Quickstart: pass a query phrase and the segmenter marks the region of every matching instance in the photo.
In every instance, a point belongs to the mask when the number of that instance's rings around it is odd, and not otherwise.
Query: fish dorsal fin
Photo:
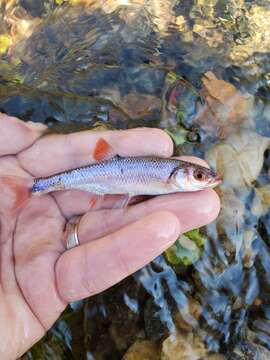
[[[99,161],[107,160],[108,159],[120,157],[117,155],[112,146],[103,138],[99,138],[97,142],[94,150],[93,155],[94,160]]]

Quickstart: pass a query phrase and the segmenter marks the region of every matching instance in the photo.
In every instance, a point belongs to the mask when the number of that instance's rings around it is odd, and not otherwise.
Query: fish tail
[[[20,210],[26,203],[30,199],[31,193],[31,180],[22,178],[15,176],[0,176],[0,187],[1,207],[0,211],[6,213],[13,214]]]

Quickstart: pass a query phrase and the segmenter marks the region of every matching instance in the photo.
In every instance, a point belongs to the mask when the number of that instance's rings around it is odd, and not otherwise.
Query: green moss
[[[168,262],[172,265],[181,265],[188,266],[196,262],[200,258],[201,250],[202,246],[205,244],[206,238],[201,234],[199,229],[194,229],[180,236],[180,238],[176,241],[174,245],[169,248],[165,253],[165,256]]]
[[[205,244],[206,240],[206,237],[205,237],[201,234],[199,229],[194,229],[184,234],[188,237],[188,238],[195,242],[197,246],[201,247]]]
[[[175,244],[168,249],[165,253],[166,258],[168,262],[172,265],[177,265],[181,264],[187,266],[188,266],[194,263],[199,259],[201,250],[193,243],[193,246],[187,247],[189,246],[184,246],[181,242],[181,236],[175,243]]]
[[[185,143],[186,141],[186,136],[188,132],[184,129],[178,129],[178,131],[177,132],[173,132],[167,129],[165,129],[165,132],[171,137],[174,142],[176,146],[179,146]]]

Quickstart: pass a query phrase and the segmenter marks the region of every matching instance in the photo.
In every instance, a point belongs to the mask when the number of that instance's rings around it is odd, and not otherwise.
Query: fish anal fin
[[[130,201],[133,196],[132,194],[124,194],[120,196],[118,200],[116,200],[114,204],[111,208],[114,209],[124,209],[129,205]]]
[[[104,199],[104,196],[102,195],[93,194],[89,202],[89,210],[97,210],[101,205]]]
[[[124,209],[129,205],[130,201],[133,196],[132,194],[111,195],[103,195],[93,194],[90,199],[89,204],[89,210],[111,209]]]
[[[99,161],[101,161],[109,159],[114,157],[117,156],[112,146],[103,138],[99,138],[97,142],[94,150],[93,155],[94,160]]]

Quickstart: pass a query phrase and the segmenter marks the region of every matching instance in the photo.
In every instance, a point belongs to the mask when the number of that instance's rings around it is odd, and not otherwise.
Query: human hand
[[[46,176],[68,169],[85,165],[93,161],[92,154],[97,140],[102,136],[123,156],[154,155],[168,157],[172,155],[173,145],[169,137],[162,130],[142,128],[124,131],[107,131],[103,132],[87,131],[66,135],[43,135],[46,127],[40,124],[23,123],[17,119],[1,114],[0,119],[0,246],[0,330],[1,338],[0,359],[14,359],[20,356],[42,337],[57,319],[69,303],[101,292],[137,270],[149,262],[171,245],[181,233],[204,225],[214,220],[219,210],[219,200],[212,188],[196,193],[185,193],[162,196],[122,209],[115,209],[116,198],[109,196],[98,211],[90,211],[91,194],[78,191],[65,191],[39,197],[31,197],[20,209],[14,210],[17,204],[24,199],[25,194],[20,190],[32,185],[33,177]],[[67,222],[72,216],[82,215],[78,230],[80,246],[67,251],[63,233]],[[9,183],[6,176],[18,176],[18,183]]]

